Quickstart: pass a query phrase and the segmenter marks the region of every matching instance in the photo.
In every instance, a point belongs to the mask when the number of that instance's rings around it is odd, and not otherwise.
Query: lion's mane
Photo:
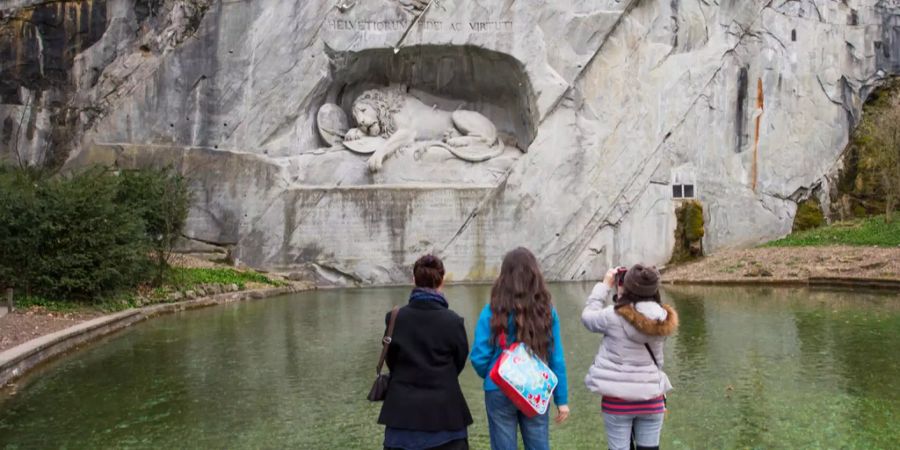
[[[374,107],[376,111],[381,130],[381,136],[386,138],[395,133],[397,129],[395,121],[395,115],[402,109],[405,100],[403,95],[397,89],[374,89],[365,91],[352,103],[355,105],[361,102],[368,103]]]

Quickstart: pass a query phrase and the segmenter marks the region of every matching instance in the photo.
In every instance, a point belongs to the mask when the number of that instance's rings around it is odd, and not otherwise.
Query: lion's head
[[[403,106],[403,98],[401,94],[392,89],[373,89],[364,92],[354,100],[351,111],[359,129],[363,130],[367,135],[389,137],[396,131],[394,116]]]

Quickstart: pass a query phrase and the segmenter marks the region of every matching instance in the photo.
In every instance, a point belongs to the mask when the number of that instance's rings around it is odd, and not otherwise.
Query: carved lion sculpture
[[[482,162],[500,155],[505,150],[493,122],[478,112],[465,110],[447,111],[428,106],[418,99],[398,88],[385,88],[365,91],[352,104],[352,114],[358,126],[349,130],[344,137],[344,144],[353,151],[372,154],[368,162],[370,171],[376,172],[381,169],[385,159],[399,149],[417,141],[432,142],[427,148],[443,148],[459,158],[471,162]]]

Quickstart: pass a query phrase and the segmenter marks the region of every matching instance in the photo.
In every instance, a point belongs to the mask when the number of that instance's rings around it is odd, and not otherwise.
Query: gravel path
[[[663,280],[671,282],[712,281],[723,281],[727,282],[742,281],[772,282],[785,281],[804,281],[811,277],[832,277],[900,280],[900,248],[833,246],[835,247],[798,247],[760,248],[726,251],[709,256],[695,262],[668,268],[663,275]]]

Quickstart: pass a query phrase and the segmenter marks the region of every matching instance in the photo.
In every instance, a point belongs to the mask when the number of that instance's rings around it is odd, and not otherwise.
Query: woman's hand
[[[604,277],[603,282],[605,284],[610,288],[613,288],[615,284],[615,277],[619,269],[615,267],[610,269],[609,269]]]
[[[558,413],[554,421],[558,424],[560,424],[567,420],[569,416],[570,411],[568,405],[562,405],[558,407]]]

